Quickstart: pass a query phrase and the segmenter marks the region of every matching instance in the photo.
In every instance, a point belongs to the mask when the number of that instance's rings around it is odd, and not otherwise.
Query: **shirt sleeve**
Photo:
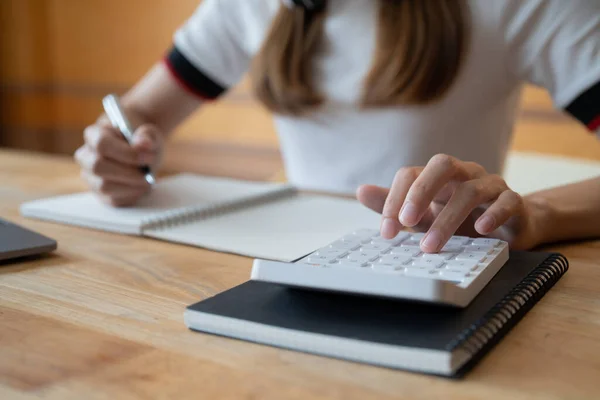
[[[243,0],[203,0],[192,15],[175,33],[173,39],[173,45],[164,58],[164,62],[175,79],[187,90],[193,94],[205,100],[213,100],[217,98],[238,82],[242,77],[248,68],[251,56],[245,47],[244,38],[246,27],[242,19],[245,9]]]
[[[509,69],[520,80],[546,88],[552,97],[556,107],[567,112],[600,136],[600,0],[507,0],[500,2],[504,6],[500,12],[509,54]]]

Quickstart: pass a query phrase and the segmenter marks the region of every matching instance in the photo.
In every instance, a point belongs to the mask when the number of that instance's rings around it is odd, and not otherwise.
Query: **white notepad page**
[[[365,207],[355,200],[333,198],[322,196],[300,195],[229,213],[199,221],[172,227],[164,230],[146,231],[145,235],[170,241],[183,243],[220,251],[234,253],[257,258],[271,259],[281,261],[292,261],[320,248],[357,229],[366,228],[379,229],[381,216]]]
[[[591,160],[573,158],[554,155],[520,152],[512,151],[507,158],[504,174],[504,178],[511,189],[523,195],[527,194],[600,176],[600,162]]]
[[[258,195],[270,193],[285,186],[279,183],[270,183],[243,181],[221,178],[208,177],[189,174],[181,174],[159,181],[148,196],[142,199],[135,207],[119,208],[112,207],[103,203],[93,193],[81,193],[33,201],[22,205],[21,213],[26,216],[97,229],[126,234],[141,234],[142,223],[147,220],[184,207],[208,207],[236,200],[241,200]]]

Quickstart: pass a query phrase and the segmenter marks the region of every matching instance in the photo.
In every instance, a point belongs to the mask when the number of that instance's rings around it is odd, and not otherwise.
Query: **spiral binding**
[[[226,213],[262,204],[266,202],[278,200],[296,194],[297,190],[292,186],[284,186],[283,188],[276,191],[250,197],[242,201],[238,200],[227,202],[212,206],[195,206],[178,208],[161,214],[157,216],[142,221],[142,230],[159,230],[190,222],[213,217]]]
[[[522,315],[518,315],[519,311],[528,306],[533,306],[549,288],[553,286],[556,282],[568,269],[568,261],[562,254],[551,254],[544,262],[537,267],[520,283],[507,294],[500,302],[478,321],[474,323],[459,335],[457,339],[450,343],[447,347],[447,351],[464,350],[473,355],[477,353],[501,331],[510,321]]]

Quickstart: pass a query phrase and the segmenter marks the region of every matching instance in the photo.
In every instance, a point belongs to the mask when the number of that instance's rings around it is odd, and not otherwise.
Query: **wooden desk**
[[[22,153],[0,152],[0,215],[57,239],[60,247],[55,254],[44,259],[4,265],[0,269],[0,399],[151,399],[396,399],[400,398],[489,399],[569,399],[600,399],[600,242],[591,242],[554,247],[570,258],[571,270],[482,362],[465,380],[458,382],[325,358],[187,331],[183,323],[183,313],[185,306],[248,280],[251,266],[250,259],[145,239],[122,236],[20,218],[18,205],[28,200],[82,189],[76,168],[69,159]]]

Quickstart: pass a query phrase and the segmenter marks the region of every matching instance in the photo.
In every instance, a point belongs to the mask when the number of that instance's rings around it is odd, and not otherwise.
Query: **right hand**
[[[134,133],[134,139],[131,146],[117,129],[113,128],[106,118],[102,117],[94,124],[86,128],[84,132],[84,144],[75,153],[75,159],[81,167],[81,175],[88,185],[105,203],[118,207],[130,206],[134,204],[151,189],[139,167],[146,165],[150,166],[152,170],[159,164],[163,147],[163,134],[156,126],[149,124],[141,125]]]

